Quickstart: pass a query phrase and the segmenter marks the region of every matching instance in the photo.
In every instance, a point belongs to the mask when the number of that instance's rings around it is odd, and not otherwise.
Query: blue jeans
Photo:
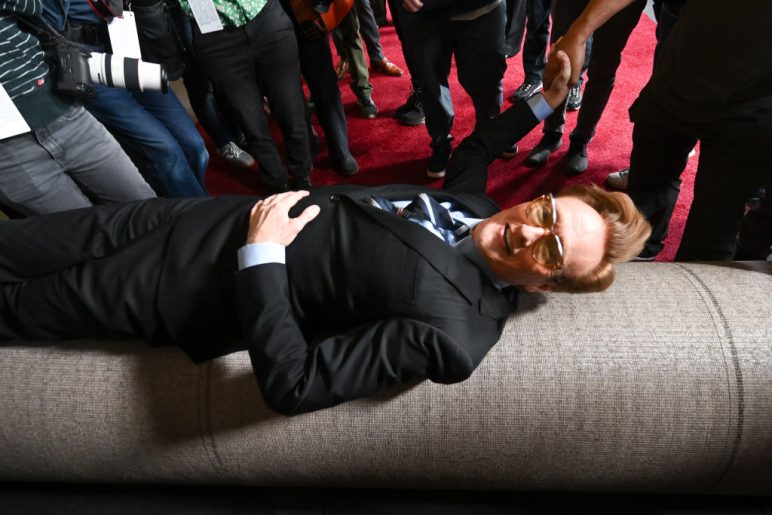
[[[96,204],[126,202],[154,197],[155,193],[145,181],[111,134],[90,114],[80,104],[70,108],[44,128],[0,141],[0,202],[20,213],[29,216],[87,207]]]
[[[202,138],[184,108],[172,92],[165,94],[153,91],[133,92],[124,89],[96,86],[97,98],[87,101],[86,106],[113,134],[132,157],[141,161],[140,169],[161,197],[197,197],[208,195],[203,180],[209,157]]]

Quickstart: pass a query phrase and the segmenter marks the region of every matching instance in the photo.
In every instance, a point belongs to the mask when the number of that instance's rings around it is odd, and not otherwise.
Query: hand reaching
[[[582,40],[567,34],[552,43],[548,61],[543,74],[543,83],[547,88],[560,72],[562,67],[562,62],[556,60],[557,53],[561,51],[567,56],[570,62],[570,71],[569,86],[575,85],[578,81],[585,58],[585,52],[586,40]]]
[[[568,94],[570,88],[569,83],[571,72],[571,64],[567,55],[561,50],[551,55],[550,61],[557,69],[557,74],[554,76],[549,84],[545,83],[546,86],[542,94],[544,98],[551,107],[555,109],[561,104]]]
[[[251,211],[248,233],[246,243],[274,243],[287,246],[293,241],[306,224],[316,217],[320,211],[319,206],[315,205],[308,206],[296,218],[289,218],[289,211],[299,200],[308,195],[309,191],[297,191],[273,195],[257,202]]]

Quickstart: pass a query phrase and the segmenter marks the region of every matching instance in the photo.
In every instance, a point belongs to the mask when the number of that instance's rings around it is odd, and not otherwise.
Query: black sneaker
[[[339,160],[335,161],[335,167],[338,172],[342,175],[349,177],[357,174],[360,168],[358,164],[354,158],[351,154],[346,154]]]
[[[422,104],[417,93],[413,91],[404,104],[395,110],[395,117],[400,125],[411,126],[416,126],[425,123],[425,115]]]
[[[446,166],[451,154],[451,149],[450,145],[445,145],[440,147],[434,148],[428,164],[426,172],[427,176],[433,179],[436,179],[444,177],[446,172]]]
[[[302,177],[290,177],[287,187],[287,189],[292,191],[307,190],[311,190],[312,184],[309,176],[304,176]]]
[[[360,107],[360,113],[363,118],[373,119],[377,116],[378,110],[375,104],[370,97],[363,97],[358,99],[358,103]]]
[[[568,94],[567,99],[566,109],[569,111],[575,111],[581,109],[583,95],[582,90],[582,83],[580,80],[575,86],[571,87]]]
[[[543,86],[541,81],[536,82],[525,82],[521,84],[509,98],[510,101],[513,102],[520,100],[526,100],[542,90]]]
[[[587,169],[588,165],[587,143],[583,141],[572,140],[566,155],[562,157],[560,166],[565,172],[571,175],[578,175],[582,173]]]
[[[503,152],[502,153],[500,157],[503,159],[511,159],[516,155],[518,151],[518,147],[517,144],[513,144],[512,146],[507,149]]]
[[[545,165],[550,155],[560,147],[562,139],[562,133],[554,132],[544,134],[539,142],[528,154],[525,159],[524,164],[529,167],[540,167]]]

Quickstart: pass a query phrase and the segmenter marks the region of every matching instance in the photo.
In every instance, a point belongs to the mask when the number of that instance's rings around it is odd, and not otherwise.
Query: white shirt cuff
[[[541,94],[536,94],[529,98],[527,102],[532,111],[535,116],[539,121],[543,120],[553,113],[553,109]]]
[[[274,243],[255,243],[248,244],[240,248],[237,253],[238,259],[238,266],[239,270],[258,265],[270,263],[274,263],[285,264],[285,246]]]

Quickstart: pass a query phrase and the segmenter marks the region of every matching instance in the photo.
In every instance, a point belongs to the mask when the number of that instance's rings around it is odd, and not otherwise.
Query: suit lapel
[[[465,298],[470,303],[475,303],[479,299],[479,309],[482,314],[498,319],[506,316],[514,310],[512,304],[486,280],[484,285],[480,279],[482,271],[461,253],[419,225],[376,208],[361,200],[368,195],[343,195],[354,205],[391,232],[408,246],[417,252],[451,283]],[[495,204],[491,201],[485,202],[486,196],[471,194],[465,203],[458,194],[447,194],[435,195],[436,190],[429,192],[439,201],[451,200],[462,204],[477,216],[484,217],[483,211],[496,212]],[[407,200],[403,191],[401,195],[386,195],[391,200]],[[384,192],[367,191],[368,194],[384,194]]]

